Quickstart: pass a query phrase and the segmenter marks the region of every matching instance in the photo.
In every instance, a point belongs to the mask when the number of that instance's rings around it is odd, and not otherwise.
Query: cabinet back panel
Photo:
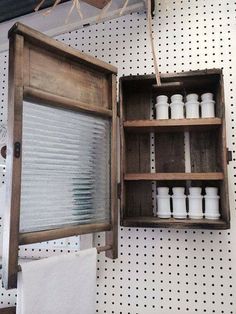
[[[184,144],[184,133],[155,133],[155,154],[156,172],[185,172],[185,167]]]
[[[131,82],[134,83],[123,90],[124,112],[124,120],[133,120],[146,119],[150,119],[150,115],[152,103],[151,90],[151,84],[148,85],[145,83],[141,85],[139,84],[141,83]]]
[[[153,216],[152,201],[152,183],[148,181],[146,182],[138,182],[133,181],[129,182],[126,182],[126,202],[124,212],[124,217],[147,216]]]
[[[191,169],[192,172],[218,172],[222,171],[221,163],[220,161],[218,136],[217,132],[208,131],[210,132],[190,132],[190,147]]]
[[[148,134],[136,134],[128,133],[130,134],[126,134],[126,139],[125,143],[126,149],[126,172],[129,173],[141,173],[150,172],[150,135]]]

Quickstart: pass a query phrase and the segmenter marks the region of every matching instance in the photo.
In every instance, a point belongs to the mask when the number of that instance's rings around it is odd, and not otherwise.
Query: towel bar
[[[112,249],[112,246],[110,245],[106,245],[104,246],[100,246],[96,247],[98,253],[104,252]],[[18,272],[21,272],[22,270],[21,266],[19,264],[18,266]]]

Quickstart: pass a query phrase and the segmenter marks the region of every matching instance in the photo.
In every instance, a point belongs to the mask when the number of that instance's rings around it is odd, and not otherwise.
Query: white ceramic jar
[[[172,190],[174,196],[185,196],[184,191],[185,193],[185,188],[183,187],[173,187]]]
[[[168,96],[164,95],[160,95],[156,97],[156,103],[160,104],[163,103],[168,103]]]
[[[168,97],[165,95],[160,95],[156,97],[156,100],[157,102],[155,106],[156,110],[156,119],[168,119],[169,117],[169,110]]]
[[[198,102],[198,94],[197,94],[191,93],[193,94],[188,94],[186,97],[186,101],[188,102],[190,101],[193,102],[191,101]]]
[[[186,196],[178,196],[174,195],[172,196],[173,212],[173,217],[177,219],[183,219],[187,217],[186,204]]]
[[[216,187],[207,187],[205,188],[206,196],[217,196],[218,194],[218,188]]]
[[[201,117],[204,118],[211,118],[215,117],[215,101],[213,99],[214,96],[213,93],[205,93],[201,95]]]
[[[199,108],[200,110],[199,104],[200,103],[195,100],[191,100],[185,103],[186,113],[186,118],[198,118],[200,117]]]
[[[157,216],[160,218],[170,218],[171,216],[170,201],[169,188],[167,187],[158,187],[157,189],[158,193],[157,198]]]
[[[157,189],[158,195],[160,195],[164,196],[169,195],[169,187],[158,187]]]
[[[171,101],[172,103],[177,102],[183,102],[183,96],[180,94],[175,94],[171,96]]]
[[[183,119],[184,117],[184,109],[183,96],[180,94],[175,94],[171,96],[171,102],[170,106],[171,110],[171,118],[174,119]]]
[[[172,102],[170,106],[171,110],[171,119],[183,119],[184,117],[184,103],[182,102],[174,102],[173,104]]]
[[[170,202],[170,195],[166,196],[157,195],[157,216],[160,218],[169,218],[171,217]]]
[[[202,219],[203,217],[203,196],[199,195],[197,196],[193,196],[189,195],[188,197],[189,203],[189,218],[192,219]]]
[[[202,101],[206,101],[213,100],[213,93],[205,93],[201,95],[201,99]]]
[[[205,201],[205,218],[208,219],[219,219],[220,217],[219,205],[219,201],[220,197],[218,196],[206,196],[204,197]]]
[[[189,190],[189,195],[192,196],[201,196],[202,188],[200,187],[190,187]]]
[[[172,189],[173,193],[172,197],[173,211],[173,217],[177,219],[183,219],[187,217],[186,204],[186,195],[184,194],[185,190],[185,188],[183,187],[173,187]]]
[[[218,196],[218,188],[216,187],[206,187],[205,190],[206,194],[204,198],[205,200],[205,218],[208,219],[219,219],[220,215],[219,208],[219,202],[220,196]]]
[[[208,100],[206,101],[202,101],[201,104],[201,117],[204,118],[211,118],[215,117],[215,101],[213,100]]]
[[[169,117],[169,104],[167,103],[158,103],[155,105],[156,111],[156,119],[168,119]]]

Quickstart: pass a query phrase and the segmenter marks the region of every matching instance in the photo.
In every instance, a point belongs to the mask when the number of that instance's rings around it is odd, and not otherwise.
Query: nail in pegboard
[[[235,132],[236,112],[234,84],[236,80],[236,59],[235,22],[236,3],[232,1],[208,0],[183,0],[179,1],[167,0],[157,2],[157,13],[153,21],[155,45],[159,58],[161,72],[177,72],[209,68],[223,68],[224,73],[227,129],[227,140],[229,149],[233,151],[233,161],[229,166],[229,178],[231,209],[231,230],[222,231],[127,228],[119,228],[119,259],[113,261],[105,258],[104,253],[100,254],[98,258],[97,285],[97,313],[151,314],[178,313],[223,313],[232,314],[236,313],[235,296],[235,280],[233,267],[236,263],[235,241],[236,237],[236,193]],[[57,38],[78,49],[95,56],[118,67],[119,75],[140,74],[149,74],[154,72],[151,52],[146,27],[146,18],[144,13],[140,12],[58,36]],[[97,235],[96,244],[102,243],[104,239],[102,235]],[[54,247],[54,243],[49,243],[47,248],[51,251]],[[42,248],[42,256],[46,254]]]

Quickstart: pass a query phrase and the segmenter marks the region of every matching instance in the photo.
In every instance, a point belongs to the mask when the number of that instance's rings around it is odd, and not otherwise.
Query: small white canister
[[[207,101],[202,101],[201,104],[201,117],[204,118],[211,118],[215,117],[215,101],[213,100],[209,100]]]
[[[201,117],[204,118],[211,118],[215,117],[215,101],[213,99],[214,96],[213,93],[205,93],[201,95]]]
[[[174,119],[183,119],[184,117],[184,109],[183,96],[180,94],[175,94],[171,96],[171,102],[170,106],[171,110],[171,118]]]
[[[220,215],[219,208],[219,202],[220,196],[218,196],[218,188],[216,187],[207,187],[205,188],[206,194],[204,198],[205,200],[205,218],[210,219],[219,219]]]
[[[200,196],[192,196],[190,194],[188,198],[189,202],[189,218],[194,219],[202,219],[203,217],[203,196],[199,195]]]
[[[186,204],[186,196],[177,196],[173,195],[172,197],[173,207],[173,217],[177,219],[183,219],[187,217]]]
[[[158,195],[165,196],[169,195],[169,187],[158,187],[157,189]]]
[[[199,102],[195,101],[191,100],[193,101],[189,100],[191,101],[186,102],[185,106],[186,108],[186,118],[199,118],[200,116],[199,110],[200,112]]]
[[[218,196],[206,196],[204,197],[205,201],[205,218],[208,219],[218,219],[220,218],[219,205],[219,201],[220,197]]]
[[[186,202],[185,189],[184,187],[174,187],[172,188],[173,194],[172,198],[173,208],[173,217],[179,219],[183,219],[187,217],[186,206]]]
[[[188,102],[192,101],[190,102],[194,101],[192,102],[198,102],[198,94],[197,94],[191,93],[193,94],[188,94],[186,97],[186,101]]]
[[[167,196],[157,195],[157,216],[160,218],[169,218],[171,217],[170,202],[170,195]]]
[[[184,103],[182,102],[174,102],[173,104],[172,102],[170,106],[171,110],[171,119],[183,119],[184,117]]]
[[[206,101],[213,100],[213,95],[214,97],[213,93],[205,93],[201,95],[201,99],[202,101]]]
[[[156,111],[156,118],[157,120],[162,119],[169,119],[169,104],[167,103],[158,103],[155,105]]]
[[[207,187],[205,188],[206,196],[217,196],[218,194],[218,188],[216,187]]]
[[[164,103],[168,103],[168,96],[164,95],[160,95],[156,97],[156,103],[160,104]]]
[[[201,196],[202,188],[200,187],[190,187],[189,190],[189,195],[192,196]]]
[[[171,101],[172,103],[177,102],[183,102],[183,96],[180,94],[175,94],[171,96]]]
[[[185,196],[185,193],[184,195],[185,191],[185,188],[183,187],[173,187],[172,190],[174,196]]]
[[[171,217],[170,202],[169,188],[167,187],[158,187],[157,189],[158,193],[157,198],[157,216],[160,218],[169,218]]]
[[[169,110],[168,97],[165,95],[160,95],[156,97],[156,100],[157,102],[155,106],[156,110],[156,119],[169,119]]]

